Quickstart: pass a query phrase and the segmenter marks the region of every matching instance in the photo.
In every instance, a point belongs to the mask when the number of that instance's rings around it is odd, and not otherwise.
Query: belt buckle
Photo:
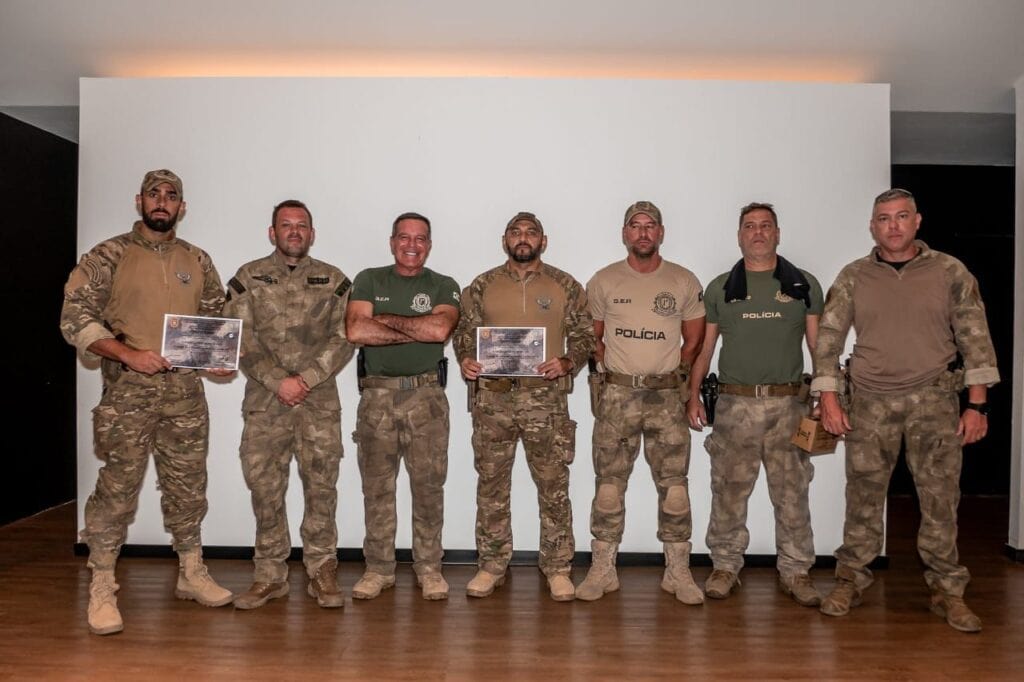
[[[405,390],[403,389],[408,389],[415,388],[415,383],[414,381],[415,377],[407,376],[400,376],[399,379],[399,388]]]
[[[631,377],[632,381],[632,386],[634,389],[645,388],[646,380],[647,377],[644,375],[634,375]]]
[[[509,386],[510,390],[518,390],[521,386],[520,381],[520,377],[513,376],[508,378]]]
[[[759,384],[754,386],[754,394],[755,398],[763,398],[767,397],[766,390],[766,385]]]

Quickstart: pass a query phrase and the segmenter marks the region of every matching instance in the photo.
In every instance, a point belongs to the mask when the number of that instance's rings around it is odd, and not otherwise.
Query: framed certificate
[[[540,376],[536,369],[546,359],[546,329],[542,327],[478,327],[476,331],[477,351],[477,361],[484,365],[481,374],[491,376]]]
[[[222,318],[165,314],[161,354],[175,367],[202,369],[221,369],[238,370],[242,325],[242,320],[235,318]]]

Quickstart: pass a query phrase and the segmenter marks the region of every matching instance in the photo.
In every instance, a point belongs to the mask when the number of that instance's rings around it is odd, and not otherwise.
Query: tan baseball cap
[[[632,218],[638,214],[644,214],[655,220],[658,225],[662,225],[662,216],[660,211],[652,202],[646,201],[638,201],[630,206],[625,213],[623,224],[628,225]]]
[[[179,197],[183,197],[183,188],[181,179],[173,172],[167,169],[160,169],[147,172],[144,177],[141,187],[141,192],[146,192],[163,183],[171,184],[177,190]]]
[[[519,212],[507,223],[506,230],[507,231],[513,227],[517,223],[521,221],[526,221],[533,224],[543,233],[544,229],[539,219],[532,212]]]

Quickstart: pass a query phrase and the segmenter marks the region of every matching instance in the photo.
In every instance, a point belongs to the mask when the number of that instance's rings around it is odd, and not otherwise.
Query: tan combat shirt
[[[546,330],[546,360],[558,357],[568,357],[573,364],[573,372],[577,373],[586,363],[594,348],[593,322],[587,308],[587,298],[582,286],[570,274],[543,263],[535,270],[528,271],[523,279],[506,263],[479,275],[462,293],[460,321],[453,337],[453,345],[457,358],[461,361],[468,357],[476,360],[476,328],[483,326],[543,326]]]
[[[64,338],[87,357],[97,358],[86,349],[97,340],[116,338],[134,349],[161,352],[164,314],[219,316],[225,298],[221,282],[208,253],[177,237],[165,242],[150,242],[141,235],[141,222],[136,222],[132,231],[100,243],[85,255],[71,273],[66,285],[60,325]]]
[[[878,259],[878,249],[844,267],[829,291],[820,324],[815,356],[816,375],[811,387],[815,391],[837,391],[838,364],[850,325],[854,327],[856,335],[850,370],[854,385],[872,392],[887,393],[925,386],[938,378],[959,351],[963,355],[966,385],[992,385],[1000,380],[982,301],[976,280],[958,259],[932,249],[917,239],[918,255],[898,270]]]
[[[338,268],[307,256],[291,270],[276,249],[271,255],[243,265],[229,282],[225,316],[242,318],[243,324],[240,367],[247,377],[243,411],[264,411],[272,406],[282,379],[298,374],[311,390],[303,404],[313,409],[340,410],[340,402],[335,377],[350,358],[354,349],[345,336],[344,315],[350,292],[350,281]]]

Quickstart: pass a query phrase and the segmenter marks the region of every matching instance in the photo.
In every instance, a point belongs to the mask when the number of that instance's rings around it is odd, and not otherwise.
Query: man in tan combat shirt
[[[145,174],[135,205],[141,217],[130,232],[103,242],[84,255],[66,283],[60,326],[63,337],[88,359],[101,358],[104,388],[101,401],[94,411],[95,454],[103,463],[95,487],[86,504],[82,540],[89,545],[89,566],[92,570],[88,616],[89,631],[103,636],[124,630],[116,599],[115,564],[136,509],[149,455],[153,454],[159,484],[165,528],[170,532],[180,565],[175,595],[210,607],[229,604],[233,595],[211,579],[202,560],[200,527],[208,507],[206,497],[209,418],[200,373],[190,369],[174,369],[160,353],[164,314],[219,316],[224,300],[220,279],[208,254],[176,236],[176,227],[185,210],[182,181],[175,173],[162,168]],[[228,376],[231,371],[209,370],[213,375]]]
[[[254,609],[288,593],[286,558],[292,550],[285,501],[291,459],[294,455],[303,488],[305,508],[300,530],[303,543],[303,560],[309,580],[307,592],[323,608],[343,607],[344,596],[337,583],[337,534],[336,515],[338,469],[343,452],[340,427],[340,403],[335,377],[354,352],[345,337],[344,316],[351,283],[338,268],[307,256],[316,235],[310,210],[299,200],[287,200],[275,206],[268,235],[275,248],[271,255],[243,265],[228,286],[224,315],[243,319],[241,367],[247,378],[243,409],[245,423],[240,448],[241,463],[256,517],[255,570],[253,586],[234,600],[236,609]]]

